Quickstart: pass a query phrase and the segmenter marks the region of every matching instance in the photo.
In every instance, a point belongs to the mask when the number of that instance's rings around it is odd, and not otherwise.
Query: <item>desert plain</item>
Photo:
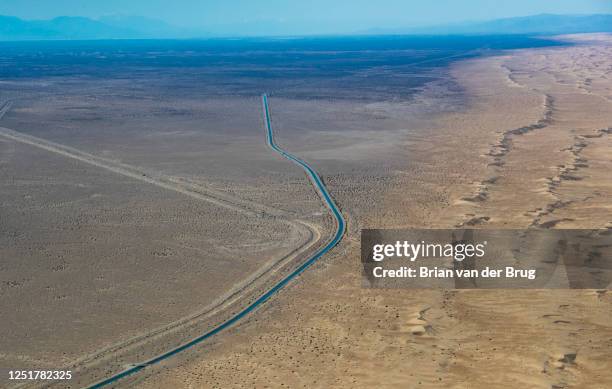
[[[354,72],[313,64],[312,80],[293,74],[269,78],[272,122],[279,144],[315,166],[349,222],[345,237],[336,248],[266,304],[237,325],[187,351],[116,383],[120,387],[299,387],[604,388],[612,384],[612,297],[607,290],[386,290],[362,288],[358,234],[361,228],[612,228],[612,38],[606,35],[558,36],[548,47],[520,48],[454,60],[423,69],[409,63],[386,65],[384,55]],[[260,85],[240,62],[231,76],[207,66],[195,81],[188,69],[171,76],[144,70],[128,80],[119,70],[101,81],[93,75],[77,77],[63,74],[2,81],[3,118],[0,122],[0,256],[1,368],[74,369],[76,379],[51,385],[82,387],[191,339],[246,305],[324,243],[334,229],[333,220],[302,170],[272,153],[265,143],[259,95]],[[352,61],[352,51],[341,59]]]
[[[294,286],[233,334],[211,344],[208,352],[193,351],[137,382],[140,387],[325,387],[578,388],[605,388],[612,382],[610,352],[612,348],[611,296],[608,290],[475,290],[407,291],[361,289],[358,238],[349,234],[342,250],[300,279]],[[435,116],[434,120],[425,119],[419,132],[400,135],[399,143],[410,162],[402,168],[390,167],[385,185],[374,180],[349,178],[334,171],[338,163],[328,167],[321,152],[308,152],[308,138],[287,145],[300,151],[308,160],[320,161],[321,171],[330,173],[329,187],[360,228],[377,228],[474,226],[480,228],[612,228],[612,183],[609,176],[612,169],[612,37],[598,35],[559,37],[580,44],[569,47],[514,50],[501,55],[452,63],[449,74],[460,86],[467,100],[459,111]],[[386,112],[406,112],[435,103],[436,91],[425,87],[409,108],[389,102],[364,106],[384,116]],[[360,159],[364,154],[358,145],[345,155],[345,161]],[[370,195],[383,186],[381,202],[367,202]],[[376,155],[376,136],[366,137],[369,151]],[[381,151],[382,159],[390,160],[395,153]],[[285,127],[282,111],[278,119],[281,130]],[[291,129],[301,128],[286,118]],[[301,103],[286,102],[290,109]],[[372,162],[362,172],[378,165]]]

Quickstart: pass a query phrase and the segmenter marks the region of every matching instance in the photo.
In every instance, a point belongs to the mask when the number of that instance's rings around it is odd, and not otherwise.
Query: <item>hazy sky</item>
[[[351,32],[380,27],[391,28],[441,24],[464,21],[489,19],[545,13],[573,14],[586,13],[612,13],[612,0],[392,0],[161,0],[0,0],[0,14],[17,16],[28,19],[45,19],[63,15],[95,17],[118,14],[136,15],[159,19],[178,26],[193,27],[214,32],[240,34],[250,32],[263,22],[268,22],[268,29],[292,30],[296,33],[315,31],[320,33],[335,32]]]

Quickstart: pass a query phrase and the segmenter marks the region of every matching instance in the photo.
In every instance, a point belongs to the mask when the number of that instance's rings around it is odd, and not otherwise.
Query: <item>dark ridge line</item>
[[[505,165],[504,157],[511,151],[513,144],[513,137],[517,136],[521,136],[536,130],[545,128],[553,123],[554,103],[554,99],[550,94],[545,94],[544,110],[543,117],[533,124],[526,126],[505,131],[502,134],[502,139],[496,144],[491,146],[491,150],[486,155],[493,157],[493,162],[489,163],[488,166],[493,166],[498,170]],[[496,175],[494,175],[480,182],[478,191],[473,196],[467,197],[463,197],[461,200],[473,203],[483,203],[489,199],[489,186],[495,184],[500,177]],[[457,227],[481,225],[487,223],[491,218],[487,216],[476,216],[466,221],[456,224]]]
[[[542,118],[535,123],[531,125],[504,131],[502,137],[498,144],[492,145],[491,150],[486,155],[493,157],[493,162],[487,166],[503,167],[505,163],[504,158],[511,150],[513,145],[512,138],[515,136],[520,136],[536,130],[545,128],[553,122],[554,100],[552,96],[545,94],[545,109]],[[480,182],[480,188],[476,194],[470,197],[465,197],[461,199],[470,202],[482,202],[488,200],[488,186],[496,183],[499,177],[494,175]]]
[[[579,135],[575,136],[573,145],[560,151],[569,151],[573,157],[573,161],[566,165],[559,165],[558,178],[553,177],[549,177],[547,185],[548,191],[551,195],[557,197],[557,200],[549,204],[543,209],[536,209],[534,218],[530,226],[542,228],[550,228],[563,221],[574,221],[571,219],[566,218],[540,223],[543,217],[549,216],[556,211],[569,205],[576,202],[573,200],[560,200],[557,190],[564,182],[571,181],[579,181],[584,178],[574,174],[581,169],[586,169],[589,167],[587,159],[581,156],[582,151],[590,145],[585,139],[594,139],[601,138],[605,135],[612,134],[612,127],[597,130],[595,134]],[[590,196],[583,199],[586,200],[593,196]]]

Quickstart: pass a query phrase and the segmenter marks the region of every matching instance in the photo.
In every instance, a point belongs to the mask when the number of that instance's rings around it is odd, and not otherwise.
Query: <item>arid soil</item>
[[[138,94],[127,97],[107,96],[91,84],[91,98],[82,98],[83,90],[64,89],[52,81],[39,96],[18,83],[3,86],[7,105],[3,105],[0,133],[0,296],[1,327],[0,356],[3,386],[9,369],[72,369],[75,373],[71,386],[78,387],[96,380],[131,363],[146,359],[197,335],[243,305],[296,265],[306,255],[324,242],[332,225],[314,190],[299,169],[270,153],[266,146],[259,99],[210,100],[193,104],[183,101],[180,119],[167,114],[173,104],[163,101],[155,103]]]
[[[406,291],[361,289],[358,238],[359,228],[464,226],[522,228],[537,226],[547,228],[612,228],[612,131],[612,38],[604,36],[563,38],[581,42],[578,46],[512,51],[498,56],[458,62],[451,67],[450,77],[462,87],[466,104],[456,112],[425,118],[417,114],[413,123],[403,113],[410,104],[391,103],[343,105],[330,102],[271,101],[281,144],[310,160],[320,171],[349,218],[350,230],[342,246],[246,321],[206,344],[124,382],[144,388],[159,387],[311,387],[578,388],[608,388],[612,383],[612,315],[612,295],[607,291],[586,290]],[[373,127],[360,126],[366,115],[378,115],[386,136],[377,138]],[[436,92],[426,88],[412,104],[422,108],[435,103]],[[312,118],[291,119],[293,111],[312,112]],[[310,126],[322,129],[322,140]]]

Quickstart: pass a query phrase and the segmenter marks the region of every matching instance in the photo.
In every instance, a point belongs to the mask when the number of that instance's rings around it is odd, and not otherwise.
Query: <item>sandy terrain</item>
[[[75,371],[74,386],[82,385],[192,338],[243,305],[296,265],[304,256],[322,244],[331,225],[319,199],[299,169],[270,153],[265,144],[259,98],[203,101],[179,118],[167,114],[168,104],[132,96],[114,107],[115,98],[108,97],[107,118],[91,119],[101,111],[97,103],[65,93],[55,84],[51,98],[20,90],[20,84],[5,89],[8,104],[1,110],[5,113],[0,130],[0,257],[2,332],[0,360],[2,369],[69,368]],[[142,117],[125,119],[135,112]],[[230,132],[233,137],[219,135]]]
[[[499,56],[459,62],[451,67],[451,75],[469,97],[463,109],[423,121],[417,114],[415,128],[401,121],[407,106],[397,103],[352,105],[345,117],[346,106],[313,102],[271,101],[279,128],[279,142],[309,159],[321,172],[352,223],[345,243],[330,256],[245,322],[208,343],[124,382],[145,387],[327,387],[578,388],[607,388],[612,382],[612,366],[609,356],[612,345],[612,295],[606,291],[580,290],[556,291],[424,291],[372,290],[360,288],[359,250],[356,232],[361,227],[441,226],[524,227],[611,227],[612,156],[612,38],[600,36],[596,39],[580,37],[581,46],[515,51]],[[352,119],[356,113],[378,115],[392,136],[383,140],[372,139],[372,129],[359,126],[364,120]],[[331,135],[321,142],[303,128],[326,121]],[[413,103],[421,107],[435,104],[435,92],[427,89]],[[291,110],[310,111],[313,117],[291,122]],[[329,151],[312,145],[330,144]],[[402,166],[404,152],[411,164]],[[304,134],[292,136],[290,127]],[[348,133],[339,129],[351,123]],[[360,139],[365,146],[349,140]]]
[[[310,245],[319,235],[305,225],[261,216],[231,205],[212,203],[165,188],[144,184],[130,177],[117,178],[117,174],[49,153],[45,153],[28,145],[2,140],[2,203],[13,205],[2,210],[2,303],[3,319],[2,357],[5,364],[61,366],[102,347],[140,334],[142,330],[164,326],[211,304],[241,281],[249,279],[261,268],[267,268],[305,244]]]

